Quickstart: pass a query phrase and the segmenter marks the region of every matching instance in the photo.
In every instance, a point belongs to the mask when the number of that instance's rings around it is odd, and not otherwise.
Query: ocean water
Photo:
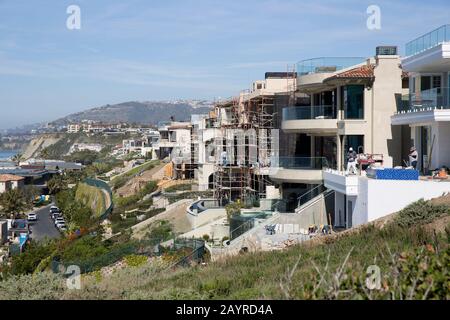
[[[16,150],[0,150],[0,161],[3,161],[8,160],[12,157],[18,153],[20,152]]]

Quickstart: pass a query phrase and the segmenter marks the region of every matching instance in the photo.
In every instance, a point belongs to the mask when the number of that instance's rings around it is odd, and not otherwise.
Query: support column
[[[346,151],[344,147],[345,138],[344,134],[342,137],[341,135],[340,145],[341,143],[341,152],[340,156],[341,160],[341,171],[345,171],[345,155]]]
[[[342,165],[342,151],[341,138],[339,134],[338,133],[336,137],[337,153],[336,157],[337,159],[337,170],[341,171],[343,166]]]
[[[341,105],[342,99],[342,94],[341,90],[342,86],[338,86],[337,89],[337,98],[336,105],[337,111],[336,109],[337,121],[342,120],[342,103]]]

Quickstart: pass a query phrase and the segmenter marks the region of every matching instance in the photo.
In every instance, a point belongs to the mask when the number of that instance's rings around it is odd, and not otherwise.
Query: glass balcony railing
[[[405,112],[417,110],[422,109],[427,109],[431,108],[436,109],[450,109],[450,88],[446,87],[441,87],[423,91],[419,93],[415,93],[401,96],[397,100],[397,108],[398,112]]]
[[[329,105],[324,105],[320,106],[307,106],[291,107],[287,107],[283,109],[283,121],[298,120],[331,119],[336,119],[337,117],[336,107]]]
[[[324,157],[278,157],[280,158],[273,159],[271,167],[274,168],[292,169],[303,170],[321,170],[328,167],[328,160]]]
[[[360,64],[366,61],[366,58],[360,57],[324,57],[322,58],[317,58],[301,61],[297,65],[297,71],[299,76],[308,74],[321,73],[330,73],[334,72],[356,65]]]
[[[437,29],[426,34],[406,44],[406,56],[412,56],[426,50],[434,47],[442,43],[450,41],[450,25],[443,25]]]

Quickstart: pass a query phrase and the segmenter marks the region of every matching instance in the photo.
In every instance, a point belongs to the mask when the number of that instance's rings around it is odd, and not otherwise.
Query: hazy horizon
[[[252,80],[263,79],[265,71],[287,71],[287,65],[305,59],[321,56],[373,56],[377,45],[397,45],[401,55],[407,42],[444,24],[449,23],[447,0],[417,1],[386,1],[334,0],[312,1],[286,0],[282,1],[266,0],[233,1],[201,0],[146,1],[142,0],[121,1],[109,0],[87,1],[46,0],[30,2],[22,0],[0,0],[0,129],[13,128],[21,125],[53,120],[69,114],[104,105],[132,101],[144,101],[186,99],[210,99],[232,96],[249,87]],[[69,30],[66,25],[67,7],[74,4],[81,8],[81,30]],[[381,30],[369,30],[366,25],[368,5],[377,4],[381,9]]]

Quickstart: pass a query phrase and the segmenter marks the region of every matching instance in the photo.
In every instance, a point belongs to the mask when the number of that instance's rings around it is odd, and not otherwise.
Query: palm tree
[[[63,190],[67,189],[67,183],[63,178],[63,177],[58,175],[49,180],[47,184],[49,191],[50,194],[54,194],[58,193]]]
[[[46,158],[49,154],[48,150],[46,147],[44,150],[43,148],[40,152],[40,156],[44,158]]]
[[[7,191],[0,195],[0,204],[2,207],[2,212],[8,215],[13,219],[16,219],[19,214],[24,212],[27,208],[27,202],[24,195],[22,191],[16,188]]]
[[[12,161],[16,163],[17,166],[19,166],[20,162],[24,160],[23,154],[17,153],[19,154],[14,155],[11,159]]]
[[[43,159],[44,165],[45,167],[45,160],[49,158],[50,156],[49,152],[47,148],[40,150],[39,156],[42,160]]]

